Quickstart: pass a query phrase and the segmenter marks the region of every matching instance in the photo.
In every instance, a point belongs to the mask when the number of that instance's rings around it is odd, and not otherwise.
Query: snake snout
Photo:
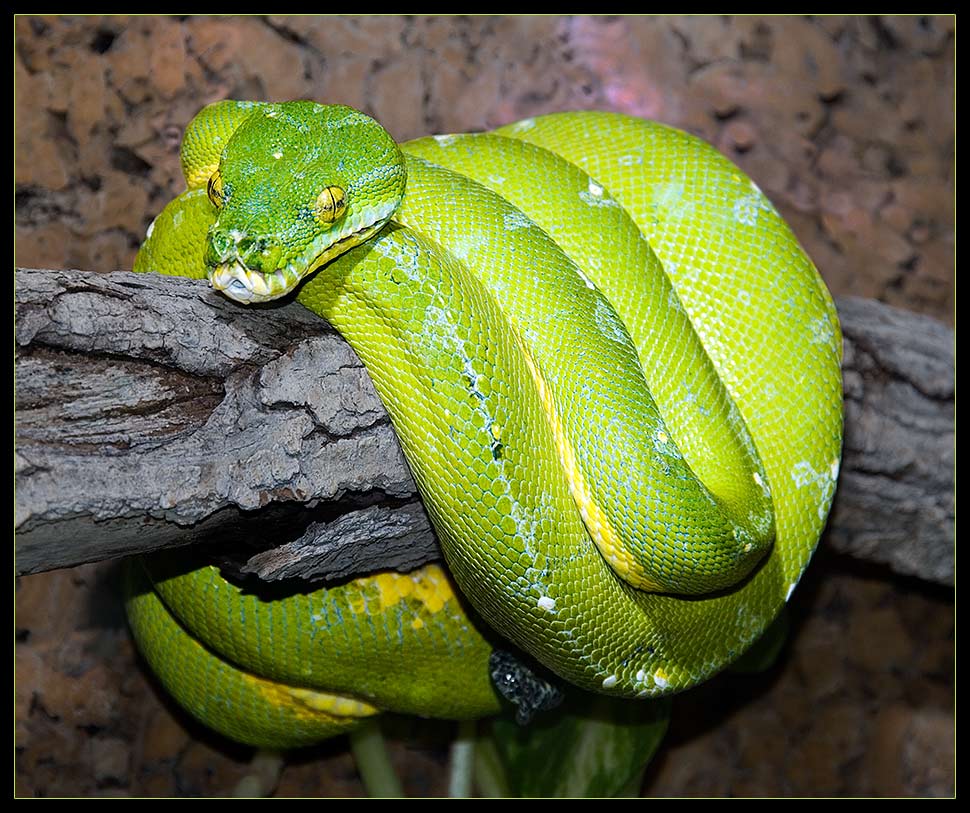
[[[243,231],[215,227],[210,231],[205,260],[209,268],[238,262],[252,270],[265,274],[269,274],[277,270],[284,248],[278,239],[270,235],[258,235],[252,236]]]
[[[245,238],[244,234],[231,230],[223,229],[213,226],[210,230],[206,241],[205,262],[210,267],[232,262],[239,259],[239,244],[241,239]]]
[[[239,252],[242,262],[249,268],[265,274],[269,274],[276,270],[283,251],[282,246],[276,238],[260,236],[250,239],[244,239],[239,244]]]

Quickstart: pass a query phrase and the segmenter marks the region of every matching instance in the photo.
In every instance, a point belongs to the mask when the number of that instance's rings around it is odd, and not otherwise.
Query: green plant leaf
[[[637,794],[644,770],[657,749],[667,728],[670,706],[669,700],[632,701],[575,693],[558,709],[540,716],[527,727],[520,726],[510,719],[498,718],[493,723],[482,754],[488,754],[488,785],[514,796],[600,797]]]

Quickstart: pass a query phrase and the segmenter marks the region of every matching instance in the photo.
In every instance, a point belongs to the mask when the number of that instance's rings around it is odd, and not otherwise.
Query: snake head
[[[259,106],[235,130],[221,153],[218,169],[208,178],[207,195],[219,214],[208,233],[205,255],[206,273],[213,287],[244,304],[268,301],[287,294],[316,269],[377,233],[391,218],[403,198],[407,173],[401,151],[388,133],[373,119],[349,107],[303,101]]]

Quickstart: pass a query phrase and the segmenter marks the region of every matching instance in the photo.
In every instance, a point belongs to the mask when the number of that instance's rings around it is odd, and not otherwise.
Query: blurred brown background
[[[790,223],[834,292],[871,297],[953,323],[954,18],[950,17],[267,17],[18,17],[16,24],[16,263],[28,267],[128,270],[150,220],[182,188],[177,151],[183,127],[202,105],[221,98],[304,99],[351,104],[378,118],[399,140],[439,132],[478,130],[554,110],[589,108],[619,110],[681,126],[712,141],[751,175]],[[850,562],[823,550],[793,600],[795,628],[784,665],[759,679],[720,678],[679,700],[667,746],[647,777],[647,795],[948,795],[953,792],[952,593]],[[110,564],[22,579],[18,591],[17,790],[23,795],[226,793],[244,770],[248,752],[204,734],[159,697],[137,664],[123,627]],[[282,794],[359,794],[354,770],[338,743],[305,755],[283,772]],[[414,794],[442,793],[442,726],[408,725],[395,752]]]

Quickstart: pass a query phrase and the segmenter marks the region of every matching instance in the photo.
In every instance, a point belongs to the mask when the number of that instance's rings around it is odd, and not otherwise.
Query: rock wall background
[[[376,117],[398,138],[481,129],[554,110],[592,108],[619,110],[681,126],[712,141],[751,175],[787,218],[834,292],[872,297],[952,323],[954,302],[954,17],[946,17],[326,17],[20,17],[16,17],[16,264],[24,266],[110,271],[128,267],[151,219],[182,188],[177,153],[183,127],[202,105],[223,98],[312,99],[348,103]],[[721,678],[679,701],[669,743],[649,774],[644,793],[655,795],[948,795],[953,793],[952,593],[887,576],[823,552],[794,599],[795,631],[784,666],[762,679]],[[140,668],[123,629],[113,565],[100,565],[20,580],[17,603],[17,785],[20,795],[225,794],[245,768],[246,752],[201,731],[158,695]],[[337,744],[306,754],[284,772],[281,794],[359,794],[352,766]],[[396,755],[415,794],[441,793],[444,726],[406,724]]]
[[[277,100],[303,98],[346,103],[377,117],[399,140],[433,133],[477,130],[555,110],[589,108],[619,110],[681,126],[715,143],[749,173],[786,216],[835,293],[855,293],[946,318],[953,307],[953,17],[740,17],[374,17],[220,18],[109,17],[25,18],[16,19],[17,261],[23,265],[110,270],[127,268],[151,218],[182,188],[176,155],[183,127],[203,104],[226,97]]]

